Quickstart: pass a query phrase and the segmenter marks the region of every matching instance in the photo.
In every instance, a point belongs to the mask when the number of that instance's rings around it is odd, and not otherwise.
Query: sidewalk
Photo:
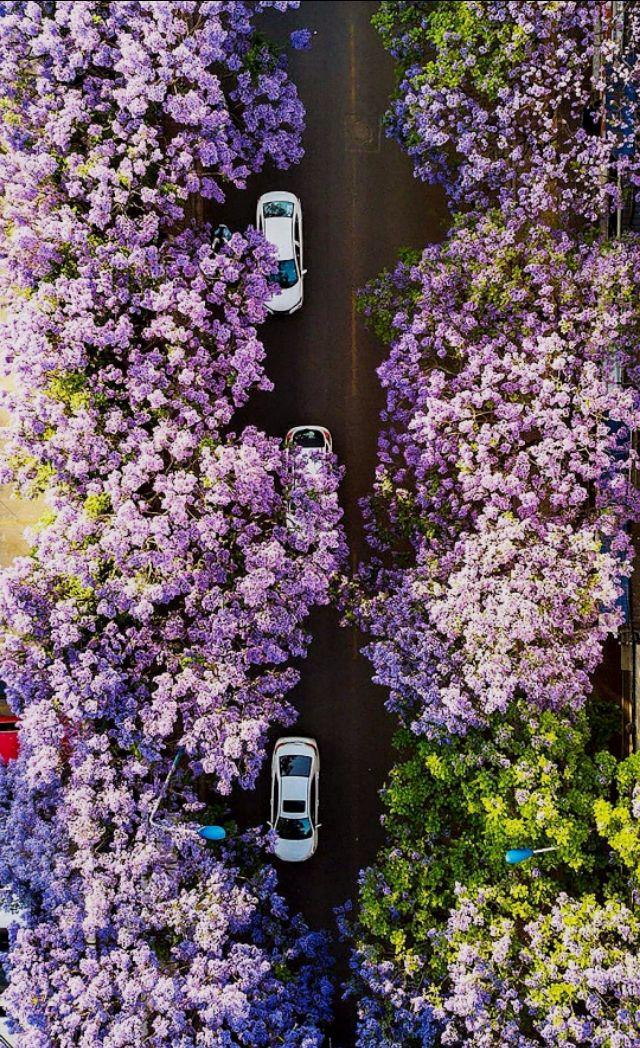
[[[17,556],[29,553],[29,547],[24,537],[24,529],[35,524],[47,507],[42,497],[29,502],[16,497],[10,485],[2,485],[0,489],[0,567],[5,567]],[[7,412],[0,412],[0,429],[8,423]],[[0,378],[0,388],[6,389],[11,388],[10,380]]]

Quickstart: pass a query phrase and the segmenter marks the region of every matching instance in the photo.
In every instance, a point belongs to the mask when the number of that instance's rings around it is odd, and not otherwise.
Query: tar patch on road
[[[381,140],[382,130],[381,123],[377,121],[375,125],[355,113],[350,113],[345,116],[344,123],[344,129],[347,151],[362,153],[379,153],[381,148]]]

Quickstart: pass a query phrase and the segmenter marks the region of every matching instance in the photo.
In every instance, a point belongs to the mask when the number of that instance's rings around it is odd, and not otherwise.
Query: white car
[[[322,459],[332,452],[332,439],[330,431],[325,427],[316,425],[294,427],[287,432],[284,443],[291,456],[291,476],[288,497],[286,503],[286,517],[287,527],[291,530],[297,530],[302,526],[293,509],[294,497],[297,493],[313,486],[314,474],[319,474],[323,471]]]
[[[318,842],[319,771],[320,767],[318,746],[314,739],[306,737],[283,737],[276,742],[272,760],[271,813],[270,823],[276,834],[275,855],[283,861],[298,862],[309,859],[316,850]]]
[[[295,426],[287,432],[285,439],[285,447],[289,449],[295,449],[296,453],[302,453],[303,458],[311,457],[319,452],[329,454],[332,450],[332,439],[330,431],[325,427],[318,425]]]
[[[289,192],[277,191],[262,195],[258,200],[256,222],[257,228],[277,250],[278,266],[278,273],[271,278],[273,283],[277,285],[277,290],[267,302],[267,308],[271,313],[284,314],[295,313],[303,304],[303,281],[306,271],[303,267],[303,249],[302,214],[300,202],[296,196]]]

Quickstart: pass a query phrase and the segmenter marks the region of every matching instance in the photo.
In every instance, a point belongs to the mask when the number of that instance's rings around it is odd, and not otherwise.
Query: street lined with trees
[[[30,534],[30,554],[15,560],[0,579],[0,674],[20,724],[20,754],[0,768],[0,882],[22,919],[11,931],[6,1002],[25,1048],[104,1045],[321,1046],[336,1029],[360,1048],[573,1045],[631,1048],[640,1044],[640,758],[614,756],[612,709],[591,688],[606,642],[622,624],[640,502],[635,488],[640,270],[636,233],[612,236],[640,181],[634,112],[640,5],[575,2],[382,2],[373,21],[398,70],[386,129],[408,155],[419,181],[443,190],[453,219],[444,242],[402,250],[398,263],[360,289],[359,306],[385,355],[378,372],[384,396],[375,478],[362,508],[368,549],[353,541],[350,571],[339,496],[342,473],[329,439],[303,479],[284,443],[256,423],[271,390],[260,328],[272,307],[279,259],[256,228],[216,230],[208,215],[231,224],[252,176],[299,162],[306,114],[270,27],[298,3],[121,2],[68,3],[3,3],[0,21],[0,215],[3,372],[12,384],[1,401],[12,417],[0,478],[28,498],[46,497],[49,510]],[[314,856],[296,892],[273,864],[273,834],[240,827],[238,792],[258,785],[274,730],[294,724],[312,610],[331,606],[365,634],[365,653],[383,697],[366,725],[348,690],[323,699],[353,785],[331,802],[352,829],[349,800],[372,761],[358,736],[379,724],[383,701],[398,725],[395,763],[382,794],[383,847],[361,873],[356,907],[338,918],[352,969],[346,989],[330,973],[331,929],[315,930],[297,911],[332,895]],[[358,173],[379,147],[357,114],[355,23],[350,23],[345,83],[344,137],[354,156],[340,155],[350,211],[340,230],[354,252]],[[360,361],[350,290],[356,267],[348,250],[325,241],[326,255],[349,296],[349,404],[357,404]],[[344,988],[358,1008],[355,1035],[333,1023]],[[299,424],[334,422],[289,413],[281,435]],[[289,43],[306,50],[314,34],[298,26]],[[354,518],[357,484],[349,476],[345,506]],[[368,852],[351,841],[345,863]],[[324,198],[314,217],[344,202]],[[337,836],[328,863],[342,859]],[[274,326],[269,345],[289,337]]]

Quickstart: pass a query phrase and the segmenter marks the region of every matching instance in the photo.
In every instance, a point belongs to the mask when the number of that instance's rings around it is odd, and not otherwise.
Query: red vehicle
[[[0,760],[5,764],[17,757],[19,752],[19,740],[18,719],[13,715],[0,715]]]

